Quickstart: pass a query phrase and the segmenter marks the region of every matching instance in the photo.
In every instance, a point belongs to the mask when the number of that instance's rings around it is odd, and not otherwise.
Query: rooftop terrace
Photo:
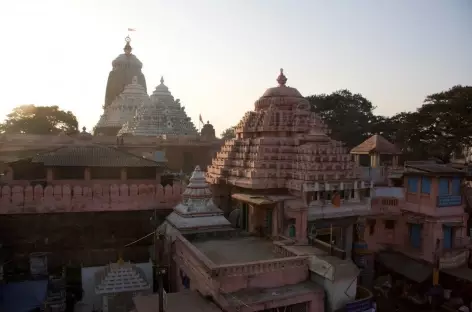
[[[193,241],[192,244],[216,265],[233,264],[258,261],[271,260],[285,257],[283,255],[274,252],[274,244],[269,240],[257,237],[233,237],[231,238],[213,238]]]

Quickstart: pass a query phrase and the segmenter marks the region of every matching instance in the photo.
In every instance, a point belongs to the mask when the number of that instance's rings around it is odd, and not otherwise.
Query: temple
[[[187,115],[184,107],[182,107],[179,100],[175,100],[168,88],[164,83],[163,77],[161,77],[160,83],[156,88],[151,96],[151,102],[145,102],[137,108],[135,115],[122,126],[117,135],[151,136],[170,135],[178,135],[182,136],[191,135],[195,137],[197,133],[195,126]]]
[[[116,135],[120,130],[124,124],[133,119],[139,107],[148,107],[151,105],[149,97],[144,87],[138,83],[138,77],[134,76],[131,83],[126,86],[121,94],[115,98],[115,100],[104,108],[104,112],[101,116],[95,128],[95,133],[102,135]]]
[[[133,77],[137,77],[138,82],[143,88],[146,93],[146,82],[144,74],[142,72],[142,62],[132,53],[132,48],[130,44],[131,40],[129,36],[125,38],[126,43],[124,49],[124,53],[115,58],[112,63],[112,69],[109,74],[106,89],[104,108],[108,107],[123,91],[126,85],[131,84]]]
[[[334,237],[335,245],[350,255],[354,232],[353,225],[358,221],[358,217],[369,213],[371,182],[360,180],[353,161],[342,143],[331,139],[328,135],[329,131],[324,123],[315,113],[311,112],[309,103],[296,89],[286,86],[287,79],[282,70],[277,80],[279,85],[266,91],[255,103],[255,110],[245,114],[235,129],[236,138],[227,141],[209,167],[206,178],[211,185],[219,205],[227,212],[237,209],[231,213],[240,215],[240,226],[250,232],[259,232],[265,236],[287,235],[301,241],[309,240],[332,242]]]

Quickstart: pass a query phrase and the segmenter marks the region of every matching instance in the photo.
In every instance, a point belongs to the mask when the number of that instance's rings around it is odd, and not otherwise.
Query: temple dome
[[[151,105],[149,97],[144,87],[138,83],[138,77],[134,76],[131,83],[125,86],[123,91],[109,106],[105,107],[104,112],[97,123],[95,133],[97,134],[116,135],[123,125],[132,120],[135,115],[138,108],[142,106],[147,106]]]
[[[300,100],[306,101],[304,98],[296,88],[286,86],[287,79],[283,72],[283,69],[280,69],[280,73],[277,79],[278,86],[267,89],[264,93],[255,103],[255,110],[267,109],[272,105],[283,105],[298,104]]]
[[[169,89],[164,83],[164,78],[162,77],[161,76],[160,83],[155,89],[152,95],[151,96],[152,99],[157,100],[162,97],[169,97],[174,98],[169,90]]]
[[[209,121],[207,121],[207,123],[204,125],[203,126],[201,130],[201,137],[204,139],[215,139],[216,137],[215,129],[214,129],[213,125],[209,123]]]
[[[157,87],[150,99],[150,103],[145,103],[137,108],[135,116],[121,128],[118,134],[125,134],[137,136],[150,136],[173,135],[179,135],[183,136],[190,135],[196,135],[197,133],[195,126],[187,115],[184,108],[179,101],[174,99],[167,86],[164,85],[164,79],[161,77],[161,83]]]
[[[106,89],[104,108],[110,105],[124,90],[125,86],[132,84],[132,79],[137,76],[137,83],[141,85],[147,94],[146,80],[141,70],[143,63],[132,53],[132,48],[130,44],[131,40],[128,36],[126,39],[126,44],[124,48],[124,53],[120,55],[112,61],[112,69],[109,74]]]

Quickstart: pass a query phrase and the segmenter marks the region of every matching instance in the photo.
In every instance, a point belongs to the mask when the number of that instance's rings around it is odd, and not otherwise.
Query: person
[[[373,301],[372,304],[371,312],[376,312],[377,310],[377,305],[375,301]]]
[[[462,305],[458,310],[458,311],[463,312],[470,312],[468,307],[466,305]]]

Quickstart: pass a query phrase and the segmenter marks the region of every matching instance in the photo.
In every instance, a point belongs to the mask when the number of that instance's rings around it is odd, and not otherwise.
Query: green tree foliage
[[[7,116],[6,120],[0,124],[0,133],[17,133],[40,134],[54,134],[62,132],[69,134],[73,134],[78,132],[78,122],[76,117],[72,112],[60,110],[58,106],[45,106],[23,105],[15,108]]]
[[[434,157],[448,162],[452,154],[460,155],[465,146],[472,146],[472,86],[455,86],[448,90],[426,96],[423,104],[416,112],[401,112],[391,117],[377,116],[373,113],[374,107],[372,103],[359,94],[354,94],[346,90],[337,91],[328,95],[324,94],[308,96],[313,111],[318,113],[332,131],[331,138],[344,142],[348,148],[354,147],[373,134],[380,134],[400,147],[406,159],[422,160]]]
[[[354,94],[347,90],[340,90],[329,94],[313,95],[306,97],[311,105],[312,111],[316,112],[325,122],[331,131],[331,137],[336,140],[343,142],[347,147],[352,148],[356,146],[373,134],[373,126],[380,117],[375,116],[373,112],[375,108],[370,101],[369,101],[360,94]]]
[[[235,131],[234,133],[235,127],[230,127],[222,132],[220,136],[221,136],[222,139],[227,140],[234,138],[235,138]]]
[[[468,86],[455,86],[448,90],[427,96],[422,106],[415,112],[397,114],[391,118],[391,124],[396,136],[397,144],[409,158],[418,159],[424,159],[427,157],[436,157],[448,163],[452,154],[460,155],[464,148],[472,145],[472,87]]]

